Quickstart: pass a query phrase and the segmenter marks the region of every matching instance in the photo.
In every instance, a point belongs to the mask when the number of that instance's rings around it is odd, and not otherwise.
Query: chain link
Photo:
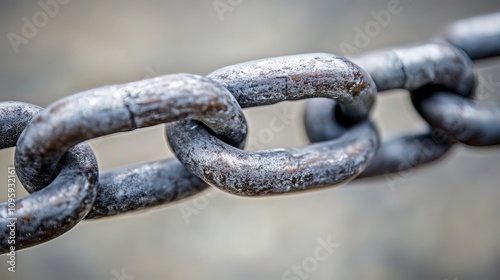
[[[347,59],[328,54],[310,54],[304,55],[280,57],[254,61],[228,67],[219,70],[207,76],[222,84],[232,93],[242,107],[263,106],[279,102],[316,97],[328,97],[338,102],[339,119],[350,123],[339,138],[318,144],[296,149],[282,149],[253,152],[240,150],[225,144],[216,137],[211,135],[202,127],[191,121],[178,122],[169,125],[167,132],[169,142],[178,159],[192,172],[209,184],[234,194],[249,196],[256,196],[285,193],[339,184],[351,179],[360,174],[375,154],[379,144],[378,135],[374,127],[366,119],[374,101],[376,93],[376,87],[371,77],[365,72]]]
[[[471,60],[464,52],[446,43],[425,43],[406,47],[377,51],[352,58],[352,60],[368,72],[374,80],[379,93],[395,89],[405,89],[411,91],[430,85],[437,85],[452,89],[457,93],[463,96],[471,96],[474,83],[474,73]],[[361,177],[369,177],[394,172],[399,172],[429,163],[442,157],[450,149],[450,144],[435,136],[431,131],[421,134],[403,136],[384,142],[369,166],[363,173]],[[306,108],[306,124],[311,141],[323,141],[337,137],[330,132],[336,130],[319,128],[311,124],[319,119],[328,118],[328,107],[319,111],[313,103]],[[419,154],[419,160],[412,161],[407,164],[401,165],[401,159],[415,154]],[[336,128],[337,124],[333,123],[329,125]]]
[[[57,237],[70,230],[84,218],[92,206],[95,197],[98,177],[98,170],[96,158],[88,145],[83,143],[70,148],[60,161],[60,171],[55,179],[43,189],[29,196],[16,200],[14,208],[6,203],[0,203],[0,245],[1,243],[0,254],[8,253],[12,245],[9,241],[10,231],[15,230],[15,249],[21,249],[43,243]],[[1,102],[0,107],[0,118],[3,122],[0,126],[0,149],[14,146],[16,140],[32,118],[42,109],[30,104],[15,102]]]
[[[122,85],[104,87],[80,93],[57,101],[45,109],[29,104],[17,102],[0,102],[0,149],[16,146],[15,165],[21,182],[31,195],[15,201],[15,214],[7,203],[0,204],[0,255],[11,249],[8,240],[10,224],[15,223],[17,250],[37,245],[62,235],[85,218],[92,219],[115,215],[165,204],[197,194],[211,185],[236,195],[257,196],[286,193],[337,185],[354,179],[397,172],[432,162],[444,156],[456,142],[479,146],[500,145],[500,104],[480,103],[472,99],[475,87],[473,60],[500,56],[500,13],[457,22],[428,42],[369,53],[347,59],[330,54],[320,53],[264,59],[223,68],[204,77],[188,74],[175,74]],[[305,147],[251,152],[243,150],[247,133],[247,124],[241,108],[270,105],[275,103],[309,98],[304,115],[306,132],[312,142],[320,142]],[[166,132],[169,143],[177,158],[134,166],[98,175],[96,158],[85,140],[131,130],[167,123]],[[429,132],[402,136],[379,144],[378,133],[369,116],[377,94],[392,89],[408,89],[415,108],[429,125]],[[401,155],[419,155],[419,160],[402,165]]]
[[[21,135],[16,150],[16,166],[19,178],[29,192],[35,192],[40,189],[57,174],[57,164],[66,151],[77,143],[94,138],[118,132],[128,131],[187,118],[203,122],[229,143],[239,147],[243,145],[247,131],[247,125],[241,108],[227,89],[207,78],[188,74],[176,74],[122,85],[110,86],[84,92],[57,101],[35,116],[32,122]],[[113,215],[144,208],[177,200],[197,193],[206,188],[205,184],[189,173],[175,160],[168,160],[155,163],[142,165],[104,175],[99,179],[98,196],[89,214],[89,218],[96,218]]]

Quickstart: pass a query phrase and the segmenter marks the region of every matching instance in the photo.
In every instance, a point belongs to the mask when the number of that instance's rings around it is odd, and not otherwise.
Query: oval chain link
[[[411,98],[415,108],[442,138],[451,143],[462,143],[473,146],[487,146],[500,144],[500,104],[492,102],[482,102],[473,100],[469,98],[456,95],[450,88],[429,86],[412,93]],[[463,50],[474,60],[496,57],[500,56],[500,13],[463,20],[449,26],[436,40],[448,42]]]
[[[57,164],[62,155],[72,146],[86,140],[114,133],[128,131],[183,119],[201,120],[223,139],[236,146],[243,145],[246,137],[247,127],[243,112],[234,98],[225,88],[209,79],[191,74],[175,74],[122,85],[104,87],[70,96],[54,103],[36,115],[20,136],[16,152],[16,162],[19,178],[29,192],[38,191],[57,174]],[[88,218],[97,218],[145,208],[174,201],[200,192],[207,187],[203,182],[190,173],[176,160],[166,160],[132,167],[102,175],[99,182],[97,199]]]
[[[61,170],[54,180],[44,188],[28,196],[10,202],[0,203],[0,254],[9,253],[12,245],[17,250],[23,249],[49,241],[65,233],[78,224],[87,214],[92,206],[95,199],[98,173],[97,162],[93,153],[89,146],[84,143],[72,147],[62,158],[60,162]],[[13,147],[21,133],[33,117],[42,109],[38,106],[17,102],[0,102],[0,149]],[[15,243],[11,243],[14,236]]]
[[[340,137],[333,140],[301,148],[268,150],[255,152],[245,151],[229,146],[210,134],[202,127],[188,121],[174,123],[167,126],[167,137],[174,153],[189,170],[209,184],[234,194],[246,196],[257,196],[279,194],[312,189],[320,187],[337,185],[352,179],[361,173],[374,155],[379,145],[378,134],[367,118],[376,94],[375,84],[369,75],[347,59],[328,54],[307,54],[258,60],[228,67],[215,71],[207,76],[226,87],[243,107],[263,106],[280,102],[317,97],[327,97],[338,101],[339,119],[351,122]]]

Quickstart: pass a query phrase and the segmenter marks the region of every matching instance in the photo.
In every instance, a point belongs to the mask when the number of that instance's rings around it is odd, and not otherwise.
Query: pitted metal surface
[[[61,169],[54,181],[42,189],[26,197],[16,199],[14,208],[8,202],[0,203],[0,254],[10,252],[12,246],[17,250],[37,245],[53,239],[65,233],[75,226],[87,215],[95,199],[98,173],[97,163],[93,153],[87,144],[80,144],[70,149],[61,159],[59,163]],[[13,147],[20,133],[33,117],[42,108],[30,104],[15,102],[0,102],[0,117],[2,121],[0,125],[0,149]]]
[[[326,186],[336,185],[352,179],[359,174],[374,155],[378,147],[378,134],[368,120],[359,125],[351,125],[339,139],[296,149],[284,149],[255,152],[242,151],[231,147],[210,134],[202,127],[192,122],[186,121],[168,125],[167,135],[172,149],[181,162],[192,172],[209,184],[238,195],[257,196],[286,193]],[[233,94],[243,107],[259,106],[273,104],[281,101],[302,99],[314,97],[328,97],[338,101],[340,114],[352,123],[366,118],[376,93],[375,86],[370,76],[346,59],[327,54],[309,54],[260,60],[232,66],[216,71],[208,76],[226,86]]]
[[[474,85],[473,81],[474,75],[473,64],[469,57],[462,51],[453,46],[446,43],[425,43],[416,45],[405,47],[376,51],[351,58],[352,60],[371,75],[377,86],[377,90],[380,92],[393,89],[405,89],[411,91],[430,84],[437,85],[441,85],[452,89],[457,93],[464,96],[469,96]]]
[[[114,133],[128,131],[183,119],[194,119],[202,121],[208,125],[224,139],[236,145],[244,144],[247,128],[243,113],[230,93],[223,87],[206,78],[189,74],[175,74],[122,85],[105,87],[73,95],[56,102],[37,115],[21,135],[16,152],[16,165],[19,170],[19,178],[22,183],[29,186],[30,191],[37,190],[52,179],[59,158],[72,146],[86,140]]]
[[[379,92],[395,89],[404,89],[412,91],[416,94],[418,89],[428,85],[437,85],[453,89],[456,94],[467,97],[471,95],[474,84],[474,72],[470,58],[462,51],[453,46],[446,43],[426,43],[418,45],[378,51],[354,57],[353,61],[368,72],[373,78]],[[386,173],[399,172],[432,162],[444,156],[451,147],[450,143],[437,138],[432,132],[415,135],[409,135],[383,142],[376,156],[362,176],[372,176],[381,175]],[[335,121],[332,113],[334,105],[328,106],[323,102],[310,101],[306,109],[305,119],[308,135],[311,141],[316,142],[336,138],[342,129],[342,125]],[[422,144],[424,140],[430,148],[426,151],[422,150]],[[419,160],[407,160],[414,154],[419,154]],[[325,120],[318,125],[318,120]]]
[[[251,152],[240,150],[224,143],[212,135],[202,127],[193,122],[187,121],[172,124],[168,126],[167,133],[171,138],[170,144],[180,161],[192,172],[212,185],[234,194],[248,196],[258,196],[287,193],[306,190],[328,186],[334,186],[352,179],[362,172],[378,148],[378,135],[374,127],[367,121],[353,126],[342,136],[337,139],[300,148],[290,149],[280,149]],[[171,137],[175,133],[176,137]]]
[[[141,210],[177,201],[190,196],[195,195],[205,190],[209,186],[190,172],[176,159],[167,159],[161,161],[129,167],[105,173],[99,177],[99,184],[97,188],[97,195],[93,207],[85,219],[94,219],[117,215],[133,211]]]
[[[356,178],[362,178],[376,176],[391,173],[396,173],[411,169],[417,166],[421,166],[434,161],[445,155],[449,151],[451,147],[443,136],[430,132],[428,133],[400,136],[400,137],[383,142],[372,161],[364,171]],[[310,140],[313,142],[318,142],[327,141],[331,139],[336,139],[340,134],[344,133],[346,128],[338,123],[335,119],[335,110],[334,101],[323,99],[316,99],[308,102],[305,112],[305,116],[306,130]],[[323,121],[316,121],[319,119]]]
[[[368,114],[375,100],[376,92],[372,79],[365,71],[346,59],[332,54],[320,53],[309,54],[280,57],[258,60],[226,67],[211,73],[208,77],[225,86],[235,97],[243,108],[268,105],[284,101],[288,101],[319,97],[325,97],[337,100],[343,114],[350,119],[359,120],[364,120]]]

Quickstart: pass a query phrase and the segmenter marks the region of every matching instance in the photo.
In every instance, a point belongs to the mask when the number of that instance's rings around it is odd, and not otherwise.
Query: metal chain
[[[447,87],[464,96],[469,96],[472,92],[474,81],[474,74],[470,58],[460,50],[446,43],[425,43],[406,47],[377,51],[352,58],[352,60],[370,73],[376,84],[378,92],[396,89],[416,90],[427,85],[441,85]],[[433,161],[444,155],[449,149],[449,144],[437,138],[430,132],[422,134],[403,136],[383,143],[375,158],[360,177],[366,177],[384,174],[388,172],[398,172],[403,171],[401,167],[401,155],[417,154],[422,156],[419,161],[412,161],[404,166],[404,170]],[[308,134],[311,141],[322,141],[337,137],[333,132],[337,130],[338,125],[328,115],[332,110],[322,104],[319,111],[317,101],[306,108],[306,124]],[[312,125],[319,119],[329,119],[328,129]]]
[[[379,145],[377,130],[366,119],[376,96],[376,87],[371,77],[359,67],[347,59],[328,54],[308,54],[267,59],[250,62],[221,69],[207,76],[228,88],[242,107],[262,106],[289,100],[295,100],[316,97],[327,97],[338,101],[340,119],[349,120],[349,127],[336,139],[297,149],[283,149],[254,152],[245,151],[229,146],[192,121],[183,121],[168,125],[167,134],[171,147],[177,157],[189,170],[209,184],[234,194],[250,196],[266,195],[284,193],[340,184],[359,175],[373,157]]]
[[[97,137],[183,119],[199,120],[207,125],[223,139],[236,146],[243,147],[247,131],[247,124],[240,106],[227,89],[207,78],[189,74],[177,74],[121,85],[105,87],[80,93],[57,101],[38,114],[26,128],[19,138],[16,151],[16,169],[20,180],[29,192],[35,192],[48,184],[57,173],[57,165],[61,157],[75,144]],[[170,202],[195,194],[208,186],[184,169],[177,160],[167,160],[135,167],[102,175],[99,180],[98,194],[88,218],[95,218],[114,215]]]
[[[44,188],[32,195],[16,200],[15,206],[4,203],[0,203],[0,245],[1,243],[0,254],[7,253],[12,245],[8,238],[12,229],[11,225],[15,223],[15,246],[17,250],[43,243],[59,236],[71,229],[83,219],[92,206],[96,193],[96,188],[98,177],[98,170],[96,158],[88,145],[83,143],[70,149],[60,160],[61,169],[56,178]],[[0,107],[0,118],[3,122],[0,126],[0,149],[11,147],[15,145],[16,141],[29,122],[42,108],[33,105],[17,102],[1,102]]]
[[[475,87],[473,60],[489,58],[500,55],[500,13],[459,21],[430,41],[410,46],[373,52],[350,58],[321,53],[263,59],[220,69],[204,77],[188,74],[178,74],[86,91],[57,101],[45,109],[30,104],[15,102],[0,102],[0,149],[16,146],[15,164],[20,181],[31,194],[14,202],[0,204],[0,254],[7,253],[11,246],[8,241],[11,223],[15,224],[17,250],[40,244],[62,235],[85,218],[92,219],[115,215],[165,204],[199,193],[211,185],[236,195],[257,196],[288,193],[341,184],[354,179],[397,172],[429,163],[444,156],[456,142],[479,146],[500,145],[500,105],[472,100]],[[317,143],[305,147],[251,152],[243,150],[248,128],[241,108],[270,105],[275,103],[310,98],[305,113],[305,127],[310,140]],[[167,139],[177,158],[125,168],[99,175],[96,159],[91,149],[84,141],[111,134],[162,124],[169,123],[166,127]],[[429,124],[429,133],[403,136],[380,144],[379,135],[369,116],[377,94],[392,89],[408,89],[415,108]],[[400,158],[405,154],[419,154],[419,160],[402,166]]]

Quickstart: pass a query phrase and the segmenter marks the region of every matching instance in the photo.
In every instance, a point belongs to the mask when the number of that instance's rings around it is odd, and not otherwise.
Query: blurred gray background
[[[82,223],[65,235],[44,245],[17,252],[17,273],[7,272],[6,256],[0,256],[0,279],[76,280],[83,279],[118,279],[116,273],[134,276],[138,280],[160,279],[400,279],[500,279],[500,187],[500,149],[457,146],[447,158],[436,164],[404,174],[404,180],[392,186],[384,177],[353,182],[341,187],[293,195],[261,199],[247,199],[228,195],[213,189],[206,194],[171,205],[118,217]],[[42,10],[37,1],[3,0],[0,5],[0,92],[0,101],[15,100],[46,106],[62,97],[99,86],[128,82],[163,74],[185,72],[203,75],[223,66],[259,58],[313,52],[328,52],[342,55],[341,42],[353,44],[355,26],[362,28],[374,18],[369,12],[386,9],[390,0],[336,1],[323,0],[235,1],[222,0],[215,3],[240,3],[221,15],[217,13],[213,0],[193,1],[144,0],[74,1],[59,6],[59,11],[16,51],[7,37],[10,32],[21,34],[24,16],[33,23],[33,15]],[[390,23],[379,32],[362,51],[425,40],[454,20],[500,10],[499,0],[458,1],[446,0],[401,0],[402,12],[392,16]],[[122,135],[115,135],[91,141],[102,171],[172,156],[160,126]],[[425,125],[412,108],[406,92],[393,92],[379,97],[373,115],[385,139],[402,133],[424,129]],[[272,106],[295,112],[297,118],[265,146],[269,148],[307,145],[302,122],[303,101]],[[341,245],[306,276],[290,275],[283,278],[286,271],[310,258],[318,244],[318,238],[331,240]],[[245,110],[250,125],[251,147],[260,130],[268,127],[272,107]],[[0,150],[0,201],[6,201],[7,167],[13,164],[14,149]],[[500,61],[480,63],[482,77],[500,82]],[[479,86],[485,99],[498,100],[499,83]],[[183,216],[182,207],[197,208],[196,216]]]

